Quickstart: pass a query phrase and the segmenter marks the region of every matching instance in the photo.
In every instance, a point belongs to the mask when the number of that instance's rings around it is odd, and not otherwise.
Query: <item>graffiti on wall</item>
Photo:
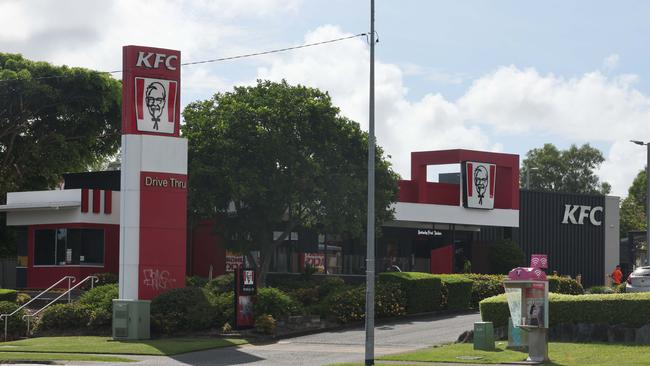
[[[172,287],[172,286],[176,281],[176,279],[170,276],[170,272],[166,270],[154,269],[143,269],[143,282],[144,286],[150,287],[155,290],[165,290]]]

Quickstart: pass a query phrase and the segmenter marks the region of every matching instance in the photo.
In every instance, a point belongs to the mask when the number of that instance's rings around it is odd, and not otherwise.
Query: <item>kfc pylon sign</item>
[[[494,205],[496,176],[496,165],[494,164],[479,162],[471,162],[467,161],[462,163],[463,191],[463,206],[469,208],[493,209]]]
[[[125,46],[123,54],[123,81],[124,85],[123,90],[122,128],[123,134],[151,134],[156,135],[179,136],[180,104],[180,51],[138,46]]]

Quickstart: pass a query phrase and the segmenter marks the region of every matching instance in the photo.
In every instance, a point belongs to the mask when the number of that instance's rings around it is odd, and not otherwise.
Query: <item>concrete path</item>
[[[312,366],[348,362],[363,362],[365,335],[363,328],[353,328],[286,339],[266,344],[245,345],[190,353],[168,357],[137,356],[127,355],[123,357],[140,360],[140,362],[129,364],[140,366],[176,365],[221,365],[225,366],[236,365],[269,366],[306,365]],[[380,324],[375,329],[375,356],[404,352],[455,341],[462,332],[473,328],[473,323],[481,320],[478,313],[433,317],[424,317]],[[89,363],[69,363],[81,365],[89,365]]]

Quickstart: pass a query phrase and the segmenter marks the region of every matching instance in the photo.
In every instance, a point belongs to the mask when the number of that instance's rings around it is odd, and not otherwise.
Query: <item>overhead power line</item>
[[[186,66],[218,62],[265,55],[269,54],[285,52],[293,50],[317,46],[351,39],[361,37],[366,37],[369,33],[361,33],[353,35],[334,39],[311,43],[310,43],[289,47],[264,51],[227,57],[182,63],[181,66]],[[67,77],[63,75],[57,76],[46,76],[33,78],[30,80],[37,80],[61,78]],[[120,73],[124,70],[115,70],[103,72],[99,71],[101,73],[107,73],[111,74]],[[4,82],[21,80],[17,78],[12,79],[4,79],[0,80],[0,83]]]

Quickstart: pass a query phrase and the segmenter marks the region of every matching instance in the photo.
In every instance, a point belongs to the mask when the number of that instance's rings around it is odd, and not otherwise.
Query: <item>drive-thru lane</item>
[[[273,343],[224,348],[191,353],[170,357],[148,357],[136,364],[145,366],[162,365],[256,365],[280,366],[293,365],[326,365],[339,362],[362,361],[364,357],[364,340],[365,334],[363,327],[303,336],[281,340]],[[462,332],[473,328],[473,323],[480,320],[480,316],[476,313],[458,315],[421,317],[387,323],[380,323],[375,329],[375,351],[377,356],[408,351],[443,343],[454,342]]]

